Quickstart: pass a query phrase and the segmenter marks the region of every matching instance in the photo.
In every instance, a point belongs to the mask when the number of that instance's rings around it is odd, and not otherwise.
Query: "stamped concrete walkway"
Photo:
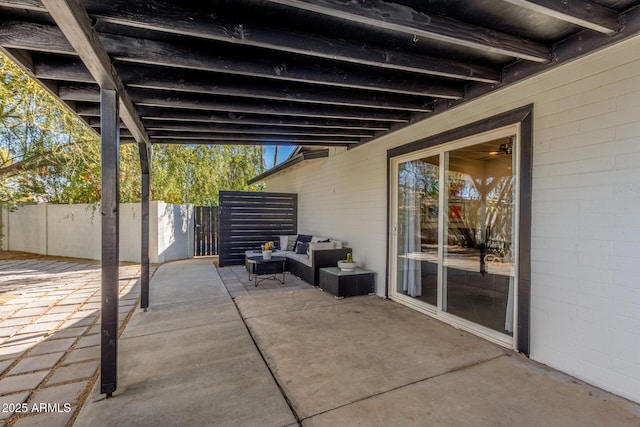
[[[90,261],[36,256],[27,254],[3,253],[0,266],[0,425],[64,427],[76,416],[78,407],[89,391],[99,367],[99,328],[101,271],[98,263]],[[139,266],[129,265],[120,268],[120,322],[121,328],[136,306],[139,295]]]

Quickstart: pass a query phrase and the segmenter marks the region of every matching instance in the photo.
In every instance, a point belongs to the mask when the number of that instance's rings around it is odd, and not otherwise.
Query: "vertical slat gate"
[[[243,264],[245,251],[259,249],[261,245],[268,241],[278,242],[277,235],[290,235],[297,234],[297,194],[287,193],[242,192],[220,191],[219,232],[220,239],[219,256],[219,262],[221,266]]]
[[[194,207],[195,227],[194,232],[195,252],[195,256],[205,256],[218,255],[218,207],[212,206],[198,206]]]

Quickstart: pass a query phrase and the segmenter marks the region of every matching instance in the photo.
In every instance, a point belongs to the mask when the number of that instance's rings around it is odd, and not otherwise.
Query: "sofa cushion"
[[[297,254],[292,252],[286,252],[286,257],[290,259],[294,260],[309,267],[313,267],[312,262],[308,257],[306,254]]]
[[[313,236],[310,242],[313,243],[321,242],[325,242],[329,241],[329,238],[317,236]]]
[[[335,249],[335,243],[330,241],[326,241],[328,242],[313,242],[309,244],[308,251],[309,258],[312,259],[312,257],[313,251],[318,250]]]

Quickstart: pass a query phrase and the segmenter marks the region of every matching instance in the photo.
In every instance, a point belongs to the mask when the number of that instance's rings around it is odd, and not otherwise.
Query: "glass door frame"
[[[388,244],[388,267],[387,294],[389,298],[457,327],[496,343],[519,351],[528,355],[529,351],[530,295],[531,172],[532,160],[532,106],[527,106],[489,119],[389,150],[388,155],[388,205],[389,209]],[[437,307],[422,302],[397,292],[397,266],[398,244],[396,238],[398,218],[398,168],[401,163],[437,154],[440,156],[440,181],[443,186],[446,168],[443,162],[446,151],[496,139],[502,136],[514,136],[517,183],[515,191],[515,210],[514,255],[516,266],[514,293],[513,337],[442,311],[443,291],[442,275],[444,252],[443,242],[445,237],[444,220],[444,209],[439,209],[438,228],[438,303]],[[439,206],[444,206],[445,191],[439,191]]]

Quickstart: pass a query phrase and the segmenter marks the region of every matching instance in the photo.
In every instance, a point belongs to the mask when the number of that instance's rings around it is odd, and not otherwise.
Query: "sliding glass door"
[[[397,292],[437,307],[438,235],[438,223],[440,178],[439,155],[402,162],[398,169],[398,185],[397,232],[396,236],[398,252],[397,259]]]
[[[495,341],[513,346],[514,300],[517,289],[516,270],[517,165],[515,153],[517,146],[517,135],[503,130],[484,139],[478,138],[424,150],[392,160],[392,247],[391,254],[392,280],[390,297],[455,324],[491,337]]]

